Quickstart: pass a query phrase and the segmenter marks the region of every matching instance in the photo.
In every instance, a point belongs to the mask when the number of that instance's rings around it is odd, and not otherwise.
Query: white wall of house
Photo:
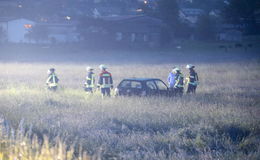
[[[29,25],[35,25],[35,22],[31,21],[32,20],[25,19],[21,18],[23,19],[17,19],[9,21],[8,24],[7,34],[8,42],[15,43],[30,43],[30,41],[26,38],[26,34],[27,34],[30,28],[27,28],[25,27]]]

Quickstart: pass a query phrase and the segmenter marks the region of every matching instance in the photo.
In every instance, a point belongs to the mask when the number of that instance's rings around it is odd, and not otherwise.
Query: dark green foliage
[[[170,29],[174,29],[174,28],[179,22],[179,7],[176,1],[177,0],[160,0],[158,3],[158,17],[159,17],[167,24],[171,27],[173,27]]]
[[[255,34],[260,33],[259,29],[257,29],[256,20],[254,14],[256,10],[260,9],[260,4],[258,0],[230,0],[229,4],[226,5],[223,9],[223,15],[227,23],[244,24],[248,25],[247,26],[246,31],[247,34]]]
[[[215,22],[213,18],[206,14],[201,16],[200,15],[196,29],[196,37],[198,37],[198,39],[203,40],[213,40],[215,35]]]

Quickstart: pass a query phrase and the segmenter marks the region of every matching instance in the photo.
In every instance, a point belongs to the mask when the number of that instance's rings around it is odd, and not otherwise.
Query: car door
[[[150,81],[146,81],[146,85],[147,95],[158,95],[159,93],[156,85],[154,81],[155,80],[148,80]]]
[[[135,95],[140,95],[142,92],[142,85],[140,81],[126,80],[125,80],[120,83],[118,89],[119,87],[119,95],[126,95],[130,96]]]
[[[154,80],[154,81],[156,85],[158,90],[158,94],[161,95],[165,96],[169,95],[169,90],[167,86],[163,81],[159,80]]]
[[[128,93],[131,89],[131,81],[127,80],[123,80],[118,86],[119,91],[119,95],[128,95]]]
[[[139,81],[131,81],[131,94],[129,95],[141,95],[143,90],[142,83]]]

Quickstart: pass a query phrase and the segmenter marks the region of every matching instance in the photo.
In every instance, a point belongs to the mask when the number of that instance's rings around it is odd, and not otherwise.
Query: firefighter
[[[105,65],[101,64],[99,67],[101,71],[100,75],[99,73],[98,88],[102,89],[101,90],[102,96],[103,98],[106,94],[109,98],[111,96],[110,92],[113,87],[113,81],[111,73],[110,74],[107,70],[107,67]]]
[[[175,76],[174,92],[174,95],[178,96],[182,96],[183,95],[184,87],[184,78],[183,74],[182,74],[180,69],[179,68],[175,68],[174,70]]]
[[[88,67],[86,68],[87,72],[86,80],[85,85],[85,91],[89,93],[93,93],[93,90],[95,86],[95,75],[93,71],[94,69],[92,67]]]
[[[186,83],[188,87],[187,88],[187,92],[185,93],[196,93],[196,89],[199,82],[198,74],[196,73],[194,69],[196,67],[193,65],[189,64],[185,67],[188,69],[189,69],[189,75],[186,79]]]
[[[48,76],[46,83],[46,86],[47,84],[49,90],[54,91],[56,91],[58,86],[58,82],[59,80],[56,74],[55,75],[55,70],[54,68],[50,68],[47,72]]]

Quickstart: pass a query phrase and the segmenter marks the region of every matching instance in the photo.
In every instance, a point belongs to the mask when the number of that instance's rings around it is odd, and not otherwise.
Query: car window
[[[157,88],[154,82],[152,81],[147,81],[146,84],[149,89],[156,90]]]
[[[136,81],[132,81],[131,84],[131,88],[141,89],[142,87],[141,82]]]
[[[155,82],[159,90],[167,90],[167,86],[161,81],[159,80],[155,80]]]
[[[131,81],[123,81],[122,83],[121,81],[120,87],[123,88],[130,88],[131,86]]]
[[[141,82],[135,81],[123,81],[120,85],[121,88],[132,88],[141,89],[142,87]]]

